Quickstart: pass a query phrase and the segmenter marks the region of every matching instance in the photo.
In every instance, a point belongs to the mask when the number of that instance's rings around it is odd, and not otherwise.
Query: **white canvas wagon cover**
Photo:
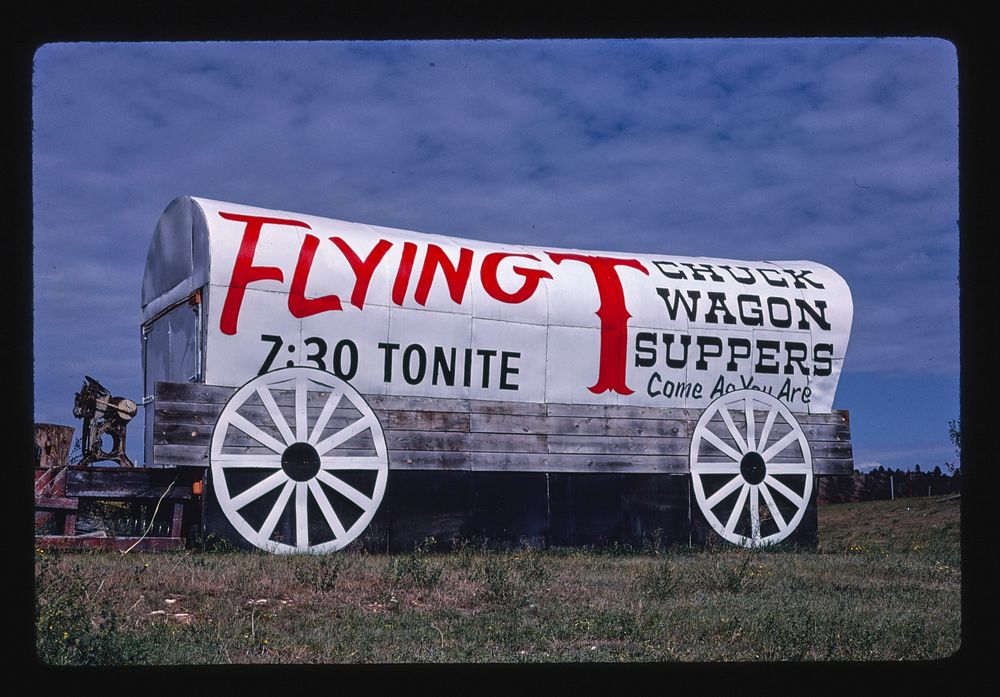
[[[830,413],[849,338],[853,307],[847,283],[831,269],[810,261],[746,261],[661,254],[636,254],[482,242],[182,196],[170,203],[160,218],[149,249],[142,290],[143,332],[153,334],[159,321],[197,297],[197,322],[176,321],[144,350],[148,396],[152,391],[151,377],[236,387],[267,371],[288,366],[318,367],[348,381],[362,394],[461,398],[536,403],[601,404],[702,408],[724,393],[747,387],[765,390],[798,413]]]

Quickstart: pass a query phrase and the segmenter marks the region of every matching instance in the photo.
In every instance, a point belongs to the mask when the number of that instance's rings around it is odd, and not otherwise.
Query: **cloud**
[[[394,227],[505,242],[742,259],[809,259],[829,265],[848,279],[855,300],[855,326],[848,355],[848,370],[946,374],[958,368],[957,269],[957,78],[954,48],[941,40],[275,42],[241,43],[52,44],[36,55],[33,148],[36,358],[47,365],[63,364],[65,345],[94,345],[103,333],[78,320],[99,313],[117,337],[122,362],[102,365],[129,386],[127,372],[136,369],[139,289],[149,236],[163,207],[177,195],[187,194]],[[38,383],[39,408],[77,384],[65,372],[60,382]]]

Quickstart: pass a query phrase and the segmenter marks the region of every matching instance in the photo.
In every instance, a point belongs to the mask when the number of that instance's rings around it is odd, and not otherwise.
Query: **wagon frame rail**
[[[688,451],[693,430],[703,410],[615,405],[504,402],[488,400],[396,396],[364,394],[365,399],[377,415],[385,431],[390,458],[390,470],[436,470],[685,474],[689,472]],[[210,437],[223,407],[236,388],[191,383],[157,382],[153,401],[156,466],[208,467]],[[836,410],[826,414],[795,414],[813,448],[813,472],[817,475],[848,475],[854,470],[848,410]],[[322,405],[310,403],[309,408],[318,411]]]

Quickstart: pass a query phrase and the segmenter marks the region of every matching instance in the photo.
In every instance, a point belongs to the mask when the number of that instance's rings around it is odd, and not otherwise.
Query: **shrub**
[[[206,552],[220,554],[225,554],[234,553],[240,551],[230,540],[216,536],[215,533],[210,533],[203,539],[203,548]]]
[[[639,577],[637,584],[639,591],[655,599],[664,599],[671,596],[679,586],[679,577],[669,560],[663,559],[645,568]]]
[[[649,555],[657,556],[665,552],[663,540],[663,532],[661,528],[655,528],[652,532],[647,535],[643,535],[641,547],[641,553]]]
[[[413,551],[401,559],[397,559],[394,563],[394,577],[397,582],[409,581],[412,585],[426,589],[431,589],[438,585],[444,570],[439,566],[430,564],[426,557],[429,551],[435,546],[436,540],[432,537],[428,537],[421,543],[415,545]]]
[[[697,584],[707,590],[734,593],[750,592],[759,589],[763,584],[764,578],[771,573],[761,562],[762,551],[758,548],[736,548],[722,549],[707,547],[708,554],[704,556],[704,562],[695,566],[692,571]]]
[[[318,592],[326,592],[334,590],[339,575],[348,565],[345,555],[304,556],[294,560],[293,575],[297,582]]]
[[[549,572],[542,562],[541,555],[534,549],[527,546],[515,552],[497,553],[486,554],[476,576],[485,584],[488,597],[494,601],[511,602],[520,602],[526,600],[528,593],[537,589],[549,580]]]

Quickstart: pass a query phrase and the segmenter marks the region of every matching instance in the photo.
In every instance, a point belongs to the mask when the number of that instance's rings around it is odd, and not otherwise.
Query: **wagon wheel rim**
[[[695,427],[690,446],[690,464],[693,487],[698,505],[711,527],[725,540],[744,547],[759,547],[777,543],[789,536],[801,522],[811,499],[813,480],[811,451],[804,431],[787,406],[766,392],[748,389],[731,392],[715,400],[704,410]]]
[[[234,393],[221,412],[213,432],[210,459],[214,493],[222,511],[235,530],[251,544],[266,551],[279,554],[325,553],[340,550],[362,534],[374,516],[384,495],[389,468],[385,436],[379,420],[364,398],[348,383],[325,371],[303,367],[282,368],[253,378]],[[338,429],[330,427],[335,413],[341,405],[359,415]],[[273,538],[280,522],[288,524],[290,515],[295,529],[289,541]],[[241,474],[264,475],[257,481],[236,491],[233,480]],[[371,436],[366,455],[346,447],[354,438]],[[361,488],[347,480],[359,474],[375,481]],[[268,511],[263,518],[252,519],[246,512],[254,507]],[[274,391],[292,392],[280,407]],[[236,447],[226,441],[231,435],[251,445]],[[329,534],[313,534],[317,524]],[[351,509],[345,525],[343,508]],[[255,416],[247,417],[247,409],[255,410]]]

